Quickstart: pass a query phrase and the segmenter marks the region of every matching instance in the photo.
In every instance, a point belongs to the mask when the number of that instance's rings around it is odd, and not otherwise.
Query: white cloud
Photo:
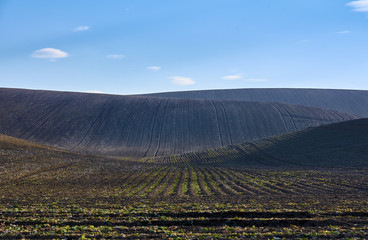
[[[349,30],[346,30],[337,32],[339,34],[347,34],[351,32]]]
[[[177,85],[181,85],[182,86],[195,84],[195,81],[192,79],[187,77],[177,76],[173,76],[169,78],[173,81],[170,82]]]
[[[121,59],[125,58],[125,56],[121,54],[112,54],[105,56],[110,59]]]
[[[90,28],[90,26],[79,26],[75,28],[74,27],[74,32],[85,31],[89,30]]]
[[[222,79],[227,80],[236,80],[241,79],[243,78],[243,74],[235,74],[237,75],[233,75],[223,76]]]
[[[97,90],[88,90],[84,92],[89,93],[93,93],[100,94],[104,94],[104,92]]]
[[[247,81],[254,82],[266,82],[270,80],[259,78],[250,78],[248,79],[247,80]]]
[[[363,12],[368,12],[368,0],[356,0],[358,1],[354,1],[347,3],[348,6],[353,7],[354,11]]]
[[[36,58],[57,59],[60,58],[65,58],[69,56],[69,54],[65,52],[58,49],[50,48],[44,48],[34,51],[31,55],[31,57]]]
[[[161,68],[162,67],[156,66],[148,66],[147,69],[155,72],[159,71]]]

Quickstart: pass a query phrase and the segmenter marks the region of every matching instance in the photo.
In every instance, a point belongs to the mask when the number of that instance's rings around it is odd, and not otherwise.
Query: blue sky
[[[6,87],[74,91],[90,91],[121,94],[129,94],[200,89],[257,88],[276,88],[281,87],[306,88],[368,89],[368,0],[252,0],[189,0],[183,1],[161,0],[156,1],[140,0],[113,0],[105,1],[83,0],[0,0],[0,87]]]

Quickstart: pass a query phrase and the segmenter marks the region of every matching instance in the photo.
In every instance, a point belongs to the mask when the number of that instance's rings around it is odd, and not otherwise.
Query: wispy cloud
[[[102,94],[104,94],[104,92],[97,90],[88,90],[83,92],[89,93]]]
[[[195,81],[192,79],[187,77],[179,76],[173,76],[169,78],[173,81],[170,82],[177,85],[181,85],[182,86],[195,84]]]
[[[227,80],[236,80],[241,79],[243,78],[243,74],[237,74],[235,75],[231,75],[223,76],[222,79]]]
[[[354,11],[363,12],[368,12],[368,0],[356,0],[358,1],[353,1],[346,4],[354,9]]]
[[[159,71],[161,68],[162,67],[156,66],[148,66],[147,69],[152,71],[155,72]]]
[[[31,55],[31,57],[36,58],[43,58],[52,60],[60,58],[65,58],[69,56],[69,54],[68,53],[58,49],[52,48],[44,48],[34,51]]]
[[[121,59],[125,58],[125,55],[119,54],[109,54],[111,55],[107,55],[106,58],[113,59]]]
[[[82,31],[86,31],[90,29],[90,26],[79,26],[73,29],[75,30],[72,31],[77,32]]]
[[[349,30],[346,30],[337,32],[339,34],[347,34],[351,32]]]
[[[265,82],[270,81],[268,79],[258,78],[251,78],[247,79],[247,81],[254,82]]]

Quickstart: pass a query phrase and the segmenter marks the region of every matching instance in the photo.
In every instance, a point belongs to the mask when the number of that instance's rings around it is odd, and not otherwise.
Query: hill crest
[[[368,117],[368,90],[353,90],[331,89],[306,89],[284,88],[252,88],[248,89],[230,89],[208,90],[173,92],[169,92],[146,94],[141,96],[164,97],[187,99],[201,99],[224,100],[247,101],[272,102],[284,103],[301,105],[332,110],[351,114],[364,117]]]

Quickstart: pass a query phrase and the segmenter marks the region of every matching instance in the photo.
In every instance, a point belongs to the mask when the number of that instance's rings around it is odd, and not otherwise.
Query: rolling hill
[[[233,101],[176,99],[130,96],[42,91],[14,89],[0,89],[0,133],[11,136],[55,147],[82,153],[122,156],[134,156],[138,157],[168,155],[198,151],[233,144],[241,143],[287,132],[299,130],[318,125],[358,118],[351,115],[338,112],[288,104]]]
[[[368,117],[368,91],[364,90],[348,90],[326,89],[278,89],[239,89],[217,90],[208,90],[192,91],[176,92],[156,93],[144,95],[146,96],[165,97],[173,98],[192,99],[228,100],[245,101],[274,102],[296,104],[333,110],[347,113],[364,117]]]
[[[207,150],[206,151],[172,156],[152,158],[148,159],[147,162],[173,163],[179,164],[184,163],[194,163],[197,165],[214,165],[225,166],[248,167],[368,167],[368,119],[359,119],[343,122],[330,124],[299,131],[271,137],[246,143]]]

